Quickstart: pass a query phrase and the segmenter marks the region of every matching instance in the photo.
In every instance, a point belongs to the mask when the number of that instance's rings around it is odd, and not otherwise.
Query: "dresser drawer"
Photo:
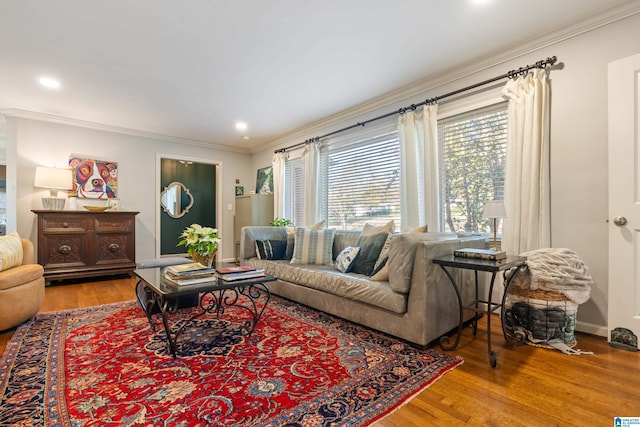
[[[91,219],[79,214],[77,215],[66,215],[62,216],[54,215],[43,215],[41,220],[42,224],[42,232],[45,233],[51,232],[56,233],[62,232],[66,233],[71,232],[84,232],[91,226]]]
[[[128,262],[132,263],[135,262],[134,257],[133,244],[133,235],[130,233],[121,234],[109,233],[96,233],[94,246],[96,265],[101,265]]]
[[[72,235],[48,235],[44,234],[38,243],[44,246],[38,249],[44,256],[41,262],[44,268],[54,268],[62,266],[69,267],[73,266],[77,267],[91,264],[88,255],[87,239],[82,234]]]
[[[96,232],[129,232],[134,230],[135,217],[132,216],[126,217],[105,213],[100,215],[96,215],[94,226]]]

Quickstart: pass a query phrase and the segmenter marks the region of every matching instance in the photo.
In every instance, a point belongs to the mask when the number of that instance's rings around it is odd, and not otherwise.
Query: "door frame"
[[[221,178],[222,176],[222,161],[185,156],[173,154],[156,153],[155,194],[155,219],[154,248],[155,258],[160,258],[161,246],[161,208],[160,201],[161,191],[159,190],[161,186],[161,163],[162,159],[191,162],[212,165],[216,166],[216,186],[215,190],[216,206],[215,219],[219,237],[222,239],[224,238],[223,230],[220,226],[222,219],[222,205],[223,199]],[[222,259],[222,254],[220,254],[220,259]]]

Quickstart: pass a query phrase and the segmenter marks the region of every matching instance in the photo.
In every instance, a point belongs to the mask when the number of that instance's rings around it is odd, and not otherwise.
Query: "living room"
[[[18,103],[7,103],[0,97],[0,111],[4,119],[1,163],[7,164],[7,232],[14,231],[32,241],[37,241],[37,229],[33,209],[41,209],[41,199],[47,192],[34,188],[34,173],[37,166],[64,166],[70,154],[79,153],[117,161],[119,168],[119,196],[122,210],[140,211],[136,220],[136,259],[157,258],[157,192],[159,157],[172,157],[188,160],[204,160],[221,165],[217,215],[222,241],[219,257],[232,261],[235,251],[233,235],[235,188],[236,179],[249,190],[255,181],[256,171],[271,164],[274,151],[416,102],[461,88],[551,56],[556,56],[562,65],[550,71],[552,101],[550,122],[551,228],[551,246],[571,248],[580,254],[590,268],[594,283],[590,300],[580,307],[577,330],[600,336],[608,336],[610,263],[608,253],[611,215],[609,211],[608,114],[608,63],[640,53],[640,4],[636,1],[616,2],[611,9],[581,21],[574,26],[546,34],[505,51],[493,50],[491,54],[471,62],[463,61],[455,68],[434,76],[423,76],[416,82],[389,92],[371,92],[363,102],[307,119],[304,126],[287,129],[256,147],[248,148],[237,135],[231,145],[216,140],[205,142],[190,138],[65,116],[52,110],[38,111],[37,107],[27,108]],[[100,109],[100,99],[95,99],[96,106],[86,106],[87,110]],[[250,94],[243,94],[247,102],[251,102]],[[42,97],[61,96],[48,93]]]

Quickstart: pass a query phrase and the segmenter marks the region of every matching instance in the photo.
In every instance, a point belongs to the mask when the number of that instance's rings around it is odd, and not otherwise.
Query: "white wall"
[[[512,59],[478,72],[465,73],[466,77],[442,84],[425,82],[417,85],[413,95],[404,97],[391,94],[316,123],[276,142],[268,149],[254,155],[254,165],[270,161],[274,149],[299,142],[411,104],[473,84],[554,55],[564,64],[564,69],[551,71],[552,91],[551,124],[551,172],[552,246],[569,248],[577,252],[589,267],[595,281],[590,300],[578,309],[579,330],[606,336],[608,280],[608,223],[607,94],[607,63],[640,52],[640,14],[562,41],[558,41],[520,56],[512,55]],[[454,70],[450,76],[461,75],[461,70]]]
[[[41,209],[41,198],[48,193],[33,186],[35,166],[49,166],[66,167],[70,154],[81,154],[100,159],[117,161],[119,170],[118,185],[118,196],[121,200],[122,210],[139,211],[136,221],[136,258],[143,259],[155,257],[156,212],[160,209],[158,202],[158,191],[156,187],[156,154],[198,159],[220,163],[220,186],[222,190],[219,223],[222,240],[222,258],[234,260],[233,218],[234,210],[227,210],[229,203],[235,209],[235,179],[248,180],[251,175],[255,181],[255,172],[252,168],[249,154],[230,152],[203,147],[112,132],[24,118],[8,117],[7,144],[16,151],[14,162],[11,149],[7,150],[9,157],[7,167],[15,172],[16,191],[13,195],[8,192],[8,197],[16,197],[15,205],[8,198],[8,208],[15,206],[16,229],[21,236],[37,241],[36,216],[30,210]],[[65,209],[70,209],[68,201]]]

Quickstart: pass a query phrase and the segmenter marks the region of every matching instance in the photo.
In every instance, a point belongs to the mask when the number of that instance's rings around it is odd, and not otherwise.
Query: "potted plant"
[[[293,225],[292,221],[288,219],[276,217],[270,224],[272,226],[286,226]]]
[[[218,236],[218,230],[210,227],[203,227],[198,224],[193,224],[185,228],[180,236],[181,239],[176,246],[186,246],[188,254],[193,260],[206,266],[211,267],[218,245],[222,241]]]

